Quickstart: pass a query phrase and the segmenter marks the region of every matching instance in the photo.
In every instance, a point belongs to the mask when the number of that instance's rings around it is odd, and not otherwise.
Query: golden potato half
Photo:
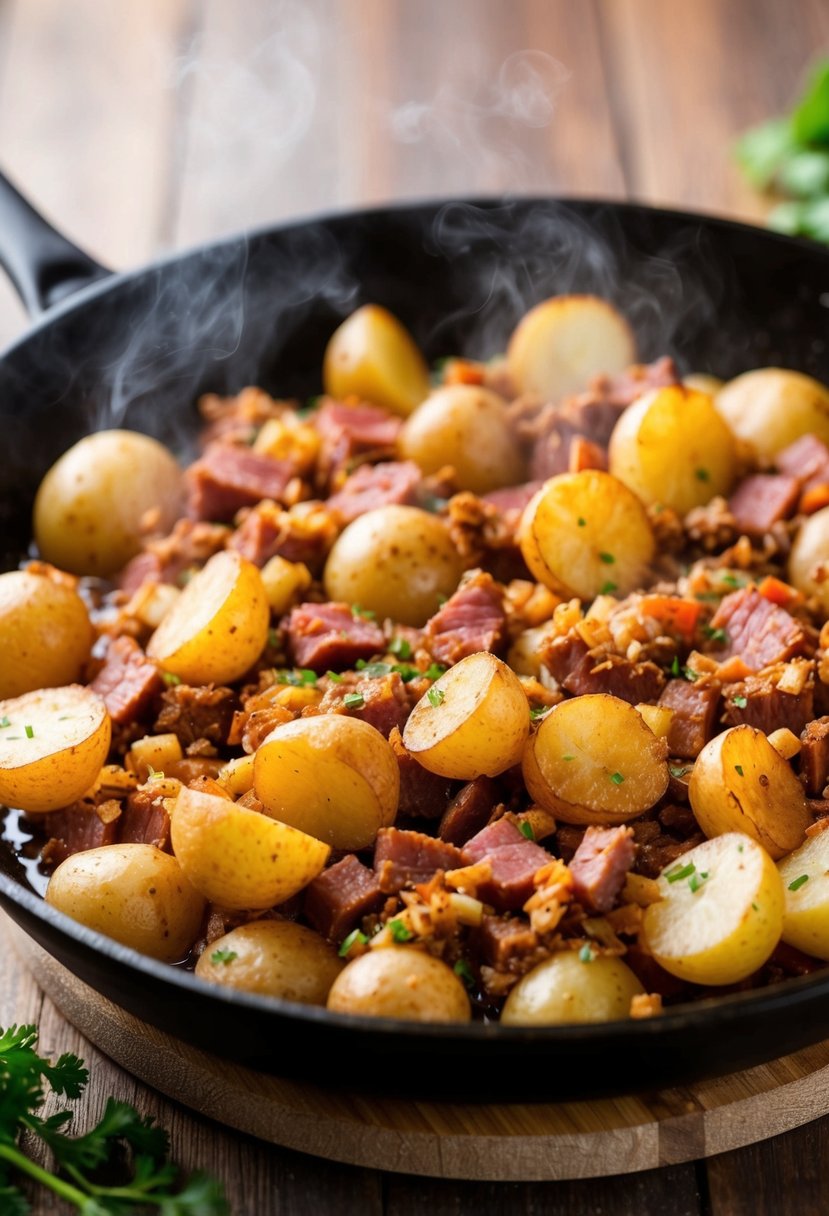
[[[682,386],[672,386],[648,391],[622,414],[612,434],[609,447],[609,471],[632,490],[644,503],[668,506],[683,515],[717,495],[728,495],[737,471],[736,443],[730,428],[707,394]]]
[[[276,818],[342,851],[369,848],[381,827],[393,824],[399,803],[400,769],[390,744],[376,728],[363,721],[340,714],[323,714],[295,720],[275,728],[257,749],[254,760],[254,792],[267,809]]]
[[[829,961],[829,832],[819,831],[777,864],[784,889],[784,920],[782,937],[784,941],[812,956]]]
[[[519,391],[538,395],[546,400],[557,400],[584,389],[591,377],[600,373],[615,374],[636,361],[635,341],[629,325],[619,312],[605,300],[589,295],[563,295],[543,301],[525,315],[511,337],[507,352],[509,370]]]
[[[171,837],[174,853],[191,884],[211,901],[224,908],[263,910],[282,903],[302,889],[323,869],[330,853],[328,845],[287,825],[221,797],[184,787],[177,796],[171,819]]]
[[[553,708],[527,742],[522,764],[525,783],[534,800],[565,822],[576,824],[620,824],[654,806],[669,785],[666,740],[657,738],[634,707],[610,694],[588,694],[563,701]]]
[[[409,333],[399,320],[383,307],[369,303],[358,309],[341,324],[329,340],[323,360],[323,382],[326,393],[340,399],[352,395],[406,417],[429,393],[429,374],[427,365]]]
[[[33,691],[16,698],[0,701],[0,802],[33,813],[44,813],[65,807],[85,795],[94,783],[108,755],[111,737],[111,722],[103,700],[89,688],[77,684],[58,688]]]
[[[70,684],[78,680],[89,657],[94,633],[85,604],[75,590],[66,583],[34,570],[21,570],[0,574],[0,698],[10,698],[38,689]]]
[[[488,652],[481,652],[465,657],[441,676],[415,706],[404,728],[403,741],[408,750],[422,766],[437,774],[468,781],[482,775],[496,776],[519,762],[529,730],[529,707],[526,695],[517,676],[504,662]]]
[[[63,454],[47,473],[38,490],[34,507],[34,534],[39,551],[46,560],[72,573],[105,576],[115,573],[140,551],[146,513],[155,513],[154,529],[163,533],[171,529],[179,513],[183,494],[181,470],[173,456],[161,443],[145,435],[123,430],[100,431],[83,439]]]
[[[649,950],[664,969],[689,982],[710,985],[722,985],[740,982],[764,964],[779,941],[783,927],[784,896],[781,878],[769,855],[752,837],[734,831],[707,841],[685,853],[663,871],[658,881],[662,899],[646,908],[642,934]]]
[[[229,683],[244,675],[260,655],[267,641],[270,613],[267,594],[258,568],[234,550],[224,550],[214,555],[188,583],[149,640],[147,654],[170,672],[189,684]]]
[[[599,470],[584,470],[576,473],[561,474],[548,480],[526,507],[519,527],[519,543],[526,563],[538,581],[560,594],[591,600],[600,594],[626,594],[641,585],[656,551],[653,531],[641,500],[617,478]]]

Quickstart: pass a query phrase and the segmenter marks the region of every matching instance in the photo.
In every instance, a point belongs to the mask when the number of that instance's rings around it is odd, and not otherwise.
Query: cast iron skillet
[[[520,315],[537,300],[562,291],[592,291],[616,301],[633,321],[644,359],[671,352],[685,369],[727,375],[773,363],[829,380],[829,250],[720,220],[623,204],[535,199],[436,202],[329,216],[238,236],[124,275],[110,275],[50,228],[4,180],[0,180],[0,258],[36,319],[30,331],[0,357],[0,534],[5,566],[14,565],[28,545],[30,503],[39,478],[61,451],[87,431],[116,424],[149,431],[184,452],[196,426],[194,401],[201,391],[232,391],[253,382],[284,396],[317,393],[323,347],[339,320],[364,301],[383,302],[409,326],[430,359],[453,352],[484,356],[499,351]],[[150,960],[68,920],[34,894],[10,845],[0,846],[0,903],[31,936],[87,982],[132,1013],[200,1047],[265,1069],[324,1079],[330,1084],[374,1085],[413,1095],[542,1099],[656,1087],[746,1067],[824,1038],[829,1014],[829,973],[678,1009],[655,1020],[557,1028],[445,1027],[334,1016],[319,1010],[208,987],[191,975]]]

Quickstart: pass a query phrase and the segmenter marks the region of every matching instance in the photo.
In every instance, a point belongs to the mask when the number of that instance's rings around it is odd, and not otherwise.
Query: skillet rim
[[[0,871],[0,904],[13,920],[7,901],[38,920],[57,940],[68,939],[90,953],[176,989],[286,1021],[380,1035],[445,1041],[560,1044],[593,1042],[604,1047],[612,1040],[622,1045],[672,1037],[684,1031],[742,1021],[746,1010],[757,1019],[777,1010],[808,1011],[822,999],[829,1005],[829,968],[814,975],[793,978],[762,988],[708,998],[669,1008],[658,1017],[555,1026],[504,1026],[499,1023],[424,1023],[333,1013],[326,1009],[211,985],[184,969],[159,962],[82,925],[52,907],[20,881]],[[392,214],[435,214],[454,205],[489,211],[518,208],[561,206],[576,213],[604,212],[658,217],[678,227],[715,228],[797,251],[829,267],[829,249],[811,240],[769,230],[755,224],[715,214],[647,204],[641,201],[577,195],[493,194],[389,201],[368,206],[334,208],[246,229],[168,253],[132,269],[110,272],[78,289],[35,318],[25,330],[0,351],[0,365],[13,358],[27,343],[68,315],[79,312],[100,298],[136,283],[147,275],[167,272],[180,263],[247,243],[264,241],[274,234]],[[63,962],[50,943],[47,949]],[[27,926],[16,923],[31,937]],[[810,1043],[821,1036],[812,1034]]]

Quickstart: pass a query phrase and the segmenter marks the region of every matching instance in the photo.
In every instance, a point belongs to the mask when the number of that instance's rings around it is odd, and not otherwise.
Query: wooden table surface
[[[829,49],[829,5],[823,0],[407,0],[0,0],[0,164],[48,216],[104,264],[120,268],[241,228],[326,209],[399,198],[509,191],[626,197],[760,221],[767,207],[741,180],[729,153],[738,132],[791,104],[811,58]],[[826,1211],[824,1163],[829,1159],[829,1120],[706,1162],[602,1181],[538,1184],[468,1184],[389,1175],[321,1162],[225,1131],[147,1090],[102,1056],[62,1019],[7,950],[0,953],[0,1023],[39,1021],[44,1048],[79,1051],[91,1065],[93,1080],[78,1124],[99,1113],[109,1093],[134,1103],[171,1130],[175,1156],[186,1168],[207,1167],[224,1179],[234,1216],[450,1213],[675,1216],[773,1216]],[[22,332],[27,320],[6,282],[0,283],[0,346]],[[56,1211],[50,1200],[32,1196],[35,1216]]]

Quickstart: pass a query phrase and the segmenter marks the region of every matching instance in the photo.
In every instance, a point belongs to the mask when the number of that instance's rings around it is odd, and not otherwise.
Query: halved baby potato
[[[435,682],[414,708],[403,731],[403,741],[407,749],[424,768],[443,776],[469,781],[481,775],[496,776],[520,761],[529,730],[529,707],[526,695],[516,674],[500,659],[488,652],[479,652],[468,656],[450,668]]]
[[[239,926],[207,945],[195,967],[196,975],[210,982],[246,991],[307,1004],[324,1005],[332,984],[345,965],[339,958],[335,949],[313,930],[292,921],[263,919]]]
[[[34,813],[44,813],[65,807],[82,797],[93,785],[108,755],[111,738],[111,721],[102,698],[88,687],[69,685],[60,688],[31,691],[17,698],[0,701],[0,803]]]
[[[737,458],[734,435],[708,394],[681,386],[652,389],[641,397],[622,414],[612,434],[609,447],[609,470],[646,503],[668,506],[683,515],[717,495],[728,495],[736,474]]]
[[[751,837],[732,831],[694,847],[665,869],[658,880],[662,899],[645,908],[642,936],[655,959],[668,972],[690,982],[707,985],[724,985],[740,982],[764,964],[779,941],[783,928],[784,903],[783,882],[766,850]]]
[[[171,839],[174,853],[188,879],[208,900],[224,908],[263,910],[282,903],[302,889],[323,869],[330,853],[330,847],[313,837],[258,812],[218,796],[183,787],[176,799],[171,818]]]
[[[590,599],[600,594],[626,594],[640,586],[656,550],[653,532],[642,502],[620,481],[605,472],[590,469],[556,476],[546,482],[525,509],[519,529],[519,543],[526,563],[537,580],[562,595]]]
[[[508,995],[500,1019],[504,1025],[551,1025],[610,1021],[629,1017],[632,998],[645,992],[642,984],[631,970],[621,959],[611,956],[593,955],[588,948],[587,953],[570,950],[559,951],[543,961],[521,978]]]
[[[815,957],[829,961],[829,832],[821,831],[806,839],[804,843],[778,863],[778,869],[783,883],[785,904],[782,938],[785,942]]]
[[[124,843],[99,847],[71,855],[57,867],[50,880],[45,897],[47,902],[81,923],[153,958],[172,963],[183,960],[199,933],[205,909],[205,900],[189,883],[175,858],[152,845],[139,843]]]
[[[716,397],[716,407],[735,435],[751,444],[760,456],[770,458],[803,435],[812,433],[829,444],[829,388],[805,374],[785,369],[770,367],[757,369],[739,375],[721,388]]]
[[[776,860],[800,846],[812,818],[802,785],[789,764],[773,747],[763,732],[748,725],[740,725],[724,731],[706,744],[695,761],[689,784],[689,799],[696,818],[703,832],[709,837],[716,837],[724,833],[739,831],[753,838]]]
[[[601,373],[614,374],[634,363],[636,358],[635,340],[629,325],[622,315],[607,301],[591,295],[563,295],[546,300],[534,307],[522,318],[511,337],[507,352],[509,370],[519,391],[536,394],[547,400],[555,401],[584,389],[592,376]]]
[[[399,766],[390,744],[376,728],[356,718],[335,714],[323,714],[296,720],[276,727],[259,746],[254,757],[254,792],[271,815],[340,850],[360,850],[371,846],[380,827],[392,825],[398,809],[400,783]]]
[[[669,783],[666,741],[655,735],[634,707],[611,694],[588,694],[561,702],[550,711],[527,743],[522,763],[524,779],[532,798],[562,821],[575,824],[618,824],[637,816],[654,805],[664,793]]]
[[[149,640],[147,654],[170,672],[189,684],[229,683],[243,676],[260,655],[267,642],[270,613],[267,594],[258,568],[234,550],[224,550],[214,555],[186,586]]]
[[[375,304],[367,304],[356,310],[338,328],[329,340],[323,360],[323,382],[326,393],[340,399],[353,395],[403,416],[410,414],[428,394],[430,386],[428,368],[412,337],[399,320],[383,307]]]
[[[825,507],[804,518],[796,533],[788,559],[788,573],[791,584],[808,597],[815,597],[825,615],[829,616],[829,542],[829,507]]]

